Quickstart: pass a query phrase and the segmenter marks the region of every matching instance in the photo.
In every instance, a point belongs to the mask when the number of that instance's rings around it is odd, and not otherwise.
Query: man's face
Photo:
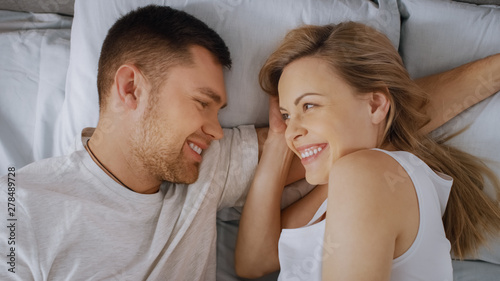
[[[164,180],[179,183],[193,183],[198,179],[199,167],[203,155],[202,151],[209,147],[211,141],[222,138],[223,134],[218,118],[218,112],[226,103],[226,96],[224,84],[222,67],[207,49],[197,46],[192,46],[191,51],[194,64],[186,66],[174,66],[169,69],[167,80],[159,88],[157,92],[149,93],[149,102],[131,139],[132,150],[137,161],[141,162],[148,173],[160,180]]]

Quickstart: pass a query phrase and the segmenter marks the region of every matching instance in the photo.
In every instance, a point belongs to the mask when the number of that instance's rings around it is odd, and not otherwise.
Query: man
[[[227,103],[222,69],[231,65],[228,49],[220,37],[199,20],[183,12],[166,7],[148,6],[132,12],[119,19],[110,30],[103,45],[99,62],[98,83],[100,106],[100,119],[96,129],[85,129],[82,133],[82,146],[71,154],[34,163],[1,179],[0,186],[5,193],[0,197],[1,204],[15,207],[8,225],[0,230],[2,240],[8,242],[7,260],[0,274],[0,280],[215,280],[216,211],[227,206],[241,206],[257,163],[259,147],[256,131],[251,125],[222,131],[216,114]],[[446,91],[440,86],[434,89],[447,101]],[[439,108],[434,119],[447,108]],[[428,85],[438,80],[429,77]],[[301,173],[291,173],[295,180]],[[457,82],[465,79],[457,75]],[[446,117],[453,118],[459,111]],[[15,180],[15,187],[8,185]]]

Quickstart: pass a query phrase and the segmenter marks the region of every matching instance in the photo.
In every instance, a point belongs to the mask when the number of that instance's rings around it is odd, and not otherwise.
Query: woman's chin
[[[328,182],[328,176],[326,175],[327,176],[317,174],[307,173],[306,171],[306,175],[305,178],[308,183],[312,185],[316,185],[327,184]]]

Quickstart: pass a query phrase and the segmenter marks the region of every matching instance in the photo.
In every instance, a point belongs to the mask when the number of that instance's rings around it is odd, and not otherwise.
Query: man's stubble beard
[[[197,180],[199,173],[199,169],[200,163],[196,162],[189,163],[185,158],[182,149],[186,140],[177,140],[170,138],[168,132],[172,129],[162,123],[157,112],[159,110],[155,106],[155,101],[151,101],[135,131],[130,140],[134,161],[142,166],[143,171],[140,172],[149,174],[160,181],[167,181],[175,183],[191,184]],[[179,144],[182,141],[180,147],[176,148]]]

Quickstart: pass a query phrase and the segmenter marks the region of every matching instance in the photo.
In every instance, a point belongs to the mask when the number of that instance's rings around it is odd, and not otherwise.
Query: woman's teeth
[[[189,147],[193,150],[199,154],[203,153],[202,152],[202,149],[196,145],[192,143],[189,143]]]
[[[320,147],[316,147],[318,148],[313,148],[307,149],[303,152],[301,154],[301,158],[303,159],[314,155],[321,151],[323,149]]]

